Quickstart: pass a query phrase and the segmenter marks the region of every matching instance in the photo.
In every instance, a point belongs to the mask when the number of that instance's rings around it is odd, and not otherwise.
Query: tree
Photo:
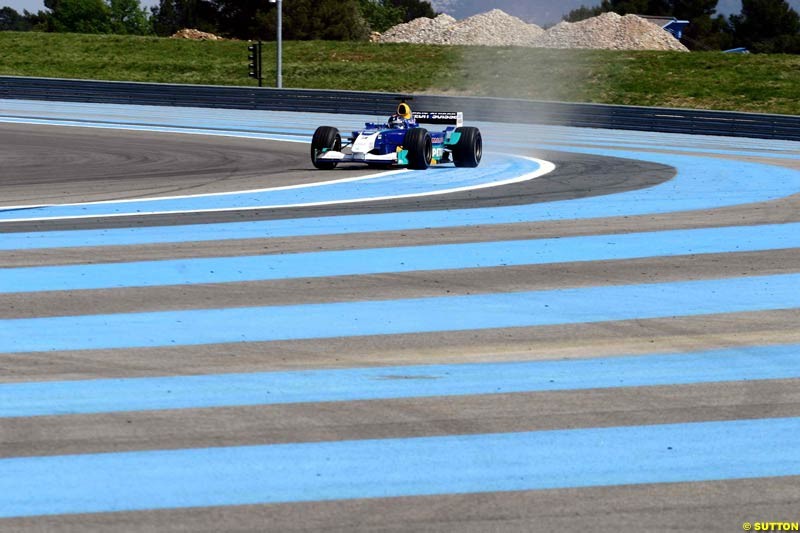
[[[356,0],[292,0],[283,2],[283,38],[289,40],[357,40],[366,39],[369,33],[369,26],[361,14]],[[259,11],[256,17],[258,27],[254,35],[235,35],[239,38],[260,38],[266,40],[275,39],[277,34],[277,8],[264,13]]]
[[[153,10],[153,22],[157,35],[169,35],[182,28],[195,28],[239,39],[254,39],[273,40],[276,36],[277,6],[264,0],[160,0],[160,5]],[[290,40],[302,40],[321,39],[336,40],[363,39],[368,35],[369,27],[359,11],[357,0],[283,0],[283,38]]]
[[[728,18],[723,15],[718,15],[711,20],[711,26],[710,30],[703,40],[703,43],[706,48],[712,50],[725,50],[733,48],[735,46],[732,33],[732,29],[730,24]]]
[[[699,17],[710,17],[716,13],[716,7],[719,0],[670,0],[669,5],[669,11],[671,15],[679,19],[693,20]]]
[[[632,14],[636,14],[656,16],[666,16],[671,15],[673,9],[671,0],[603,0],[600,7],[602,12],[613,12],[621,15]]]
[[[207,0],[160,0],[159,6],[152,8],[152,22],[155,33],[162,36],[168,36],[183,28],[193,28],[208,32],[218,33],[218,26],[219,12],[216,6]]]
[[[563,17],[563,20],[569,22],[576,22],[580,21],[596,16],[600,15],[602,11],[600,6],[590,7],[582,6],[578,8],[570,11],[568,14]]]
[[[612,12],[622,15],[633,14],[655,16],[674,16],[675,2],[680,0],[602,0],[600,5],[593,7],[582,6],[569,12],[563,19],[570,22],[575,22],[589,18],[607,12]],[[711,0],[716,5],[716,0]]]
[[[32,13],[25,10],[22,15],[30,25],[32,31],[52,31],[51,13],[44,10],[40,10],[35,13]]]
[[[717,0],[671,0],[672,6],[671,15],[680,20],[689,20],[690,23],[683,32],[684,36],[684,40],[688,47],[694,49],[708,49],[714,38],[714,35],[719,33],[719,28],[715,26],[712,18],[716,12]]]
[[[57,32],[90,33],[108,33],[110,29],[110,10],[107,4],[102,0],[45,0],[44,5],[52,11],[50,19],[51,29]]]
[[[429,1],[421,0],[384,0],[384,5],[389,5],[400,10],[403,15],[403,22],[408,22],[417,18],[425,17],[430,18],[434,18],[436,14]]]
[[[142,8],[139,0],[108,0],[110,12],[109,18],[112,32],[118,34],[145,35],[153,32],[146,11]]]
[[[396,25],[404,22],[405,13],[399,8],[394,6],[386,0],[359,0],[359,8],[362,16],[368,23],[372,31],[383,32]]]
[[[0,31],[29,31],[32,27],[29,17],[30,13],[26,11],[24,16],[12,8],[10,7],[0,8]]]
[[[797,12],[792,9],[785,0],[743,0],[741,14],[731,16],[731,22],[732,32],[736,43],[740,46],[744,46],[756,52],[773,53],[800,53],[800,17]]]
[[[217,12],[217,21],[219,32],[225,36],[246,39],[254,38],[259,35],[267,23],[269,13],[274,10],[275,6],[263,0],[214,0],[213,4]],[[290,2],[295,0],[287,0],[283,3],[284,11]]]
[[[181,28],[178,22],[178,14],[174,0],[161,0],[159,6],[153,7],[152,10],[151,22],[155,33],[160,36],[167,36],[171,35]]]

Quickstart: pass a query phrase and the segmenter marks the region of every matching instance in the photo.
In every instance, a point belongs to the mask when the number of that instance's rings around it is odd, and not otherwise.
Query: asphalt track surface
[[[203,121],[218,131],[198,131],[192,111],[110,106],[2,101],[0,129],[0,198],[0,253],[0,531],[545,531],[741,530],[744,522],[800,522],[800,388],[800,145],[789,142],[482,124],[488,149],[487,174],[530,170],[522,160],[507,170],[497,149],[552,162],[556,170],[527,181],[442,195],[267,209],[142,214],[139,200],[242,191],[372,176],[376,171],[349,167],[328,173],[312,171],[305,142],[313,127],[338,117],[207,111]],[[388,177],[387,188],[411,187],[424,180],[462,180],[465,175],[436,169]],[[119,201],[120,216],[103,216],[107,204],[88,204],[83,218],[66,218],[62,203]],[[343,184],[346,194],[368,191],[372,179]],[[66,126],[73,125],[141,127],[147,131]],[[258,138],[212,136],[222,132]]]

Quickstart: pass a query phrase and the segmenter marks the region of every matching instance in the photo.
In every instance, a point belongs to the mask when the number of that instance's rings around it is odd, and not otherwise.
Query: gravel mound
[[[546,31],[534,24],[529,24],[500,10],[496,9],[458,21],[446,14],[439,15],[435,19],[421,18],[394,27],[374,39],[380,42],[398,42],[458,45],[520,46],[543,48],[580,48],[626,50],[662,50],[689,51],[677,39],[657,25],[634,15],[621,16],[610,12],[575,23],[562,22]]]
[[[459,21],[446,14],[442,14],[433,19],[421,18],[395,26],[380,36],[380,42],[399,42],[433,44],[505,46],[509,45],[528,46],[545,32],[535,24],[529,24],[500,10],[496,9]],[[500,27],[504,31],[497,31]]]
[[[535,46],[545,48],[572,48],[630,50],[662,50],[687,51],[689,50],[669,33],[650,21],[634,15],[621,16],[611,11],[585,20],[573,23],[564,21],[551,28],[536,42]]]
[[[222,38],[216,35],[195,29],[181,29],[172,35],[170,38],[182,39],[199,40],[222,40]]]
[[[446,43],[455,45],[530,46],[546,32],[542,28],[534,24],[529,24],[498,9],[494,9],[488,12],[472,16],[449,26],[446,30]]]
[[[431,44],[448,44],[445,40],[445,35],[447,28],[456,23],[456,19],[446,14],[442,14],[433,19],[423,17],[415,19],[407,23],[397,25],[391,28],[381,35],[380,42],[397,42]]]

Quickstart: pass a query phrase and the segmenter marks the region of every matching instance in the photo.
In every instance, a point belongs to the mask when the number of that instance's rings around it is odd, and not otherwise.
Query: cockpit
[[[395,114],[390,116],[387,122],[388,127],[392,129],[404,129],[416,125],[416,121],[414,120],[412,111],[407,103],[401,102],[398,106]]]

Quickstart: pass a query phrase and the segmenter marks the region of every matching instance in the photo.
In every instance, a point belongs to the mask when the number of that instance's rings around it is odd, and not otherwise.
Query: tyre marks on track
[[[367,512],[387,517],[399,530],[431,526],[430,509],[456,494],[498,499],[493,512],[475,503],[473,512],[439,514],[442,527],[495,521],[499,528],[541,523],[544,513],[521,513],[530,492],[568,505],[547,520],[568,528],[577,512],[626,530],[624,517],[646,512],[653,492],[700,523],[713,524],[714,508],[695,506],[682,496],[724,483],[752,505],[724,498],[734,528],[763,504],[790,512],[798,501],[777,490],[773,500],[758,487],[800,475],[800,458],[793,441],[800,415],[796,393],[800,315],[796,195],[800,188],[800,148],[796,143],[613,132],[482,124],[487,141],[516,135],[519,153],[531,153],[537,147],[644,159],[677,167],[676,178],[647,189],[547,203],[489,208],[367,214],[226,223],[76,230],[5,232],[0,240],[5,254],[41,254],[47,265],[0,269],[0,302],[29,295],[33,302],[101,298],[117,290],[132,302],[127,313],[15,315],[11,308],[0,322],[0,363],[9,373],[0,385],[0,485],[0,527],[44,527],[50,514],[75,527],[145,527],[206,517],[208,528],[264,529],[263,517],[298,508],[291,527],[323,527],[344,513],[358,518],[348,530],[371,525]],[[233,134],[234,122],[249,135],[303,136],[330,117],[210,112],[209,127]],[[68,121],[120,121],[123,108],[67,104],[50,115]],[[125,250],[157,243],[188,247],[181,259],[170,259],[168,245],[149,261],[127,261]],[[156,311],[158,294],[190,290],[202,308]],[[266,282],[264,296],[277,304],[246,305],[229,293]],[[617,218],[618,231],[573,229],[571,220]],[[748,226],[741,215],[751,203],[781,223]],[[249,241],[282,243],[258,255],[235,254],[235,244]],[[191,257],[191,246],[233,243],[225,256]],[[58,261],[75,251],[95,248],[115,259]],[[598,509],[591,500],[630,490],[629,500]],[[149,108],[132,108],[137,123],[154,127],[160,118]],[[403,245],[405,232],[428,232],[424,243]],[[437,296],[401,296],[427,283]],[[655,219],[683,229],[640,230]],[[295,237],[308,240],[304,250],[287,254]],[[385,245],[360,241],[360,235],[387,236]],[[293,298],[287,295],[317,285],[320,291]],[[458,244],[436,244],[436,231],[446,243],[452,230]],[[511,227],[542,231],[523,238]],[[169,119],[181,127],[185,110]]]

